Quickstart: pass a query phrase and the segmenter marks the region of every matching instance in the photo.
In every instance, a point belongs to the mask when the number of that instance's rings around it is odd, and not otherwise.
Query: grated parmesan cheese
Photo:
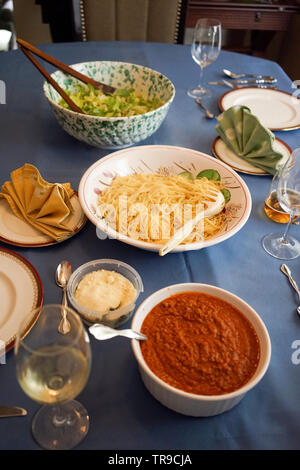
[[[117,309],[130,304],[135,300],[137,293],[132,283],[122,275],[114,271],[102,270],[96,270],[98,271],[93,271],[84,276],[82,280],[79,283],[75,293],[75,300],[81,305],[91,310],[104,313]]]

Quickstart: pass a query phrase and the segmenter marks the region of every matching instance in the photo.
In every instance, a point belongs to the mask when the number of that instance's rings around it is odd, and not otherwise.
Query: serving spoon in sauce
[[[146,340],[147,340],[147,336],[143,334],[130,329],[117,330],[102,324],[95,324],[89,327],[89,331],[95,338],[99,340],[103,340],[110,339],[117,336],[121,336],[126,337],[131,339]]]

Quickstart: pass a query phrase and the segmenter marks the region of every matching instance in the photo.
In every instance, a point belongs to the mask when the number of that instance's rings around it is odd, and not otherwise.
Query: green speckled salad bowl
[[[141,94],[144,98],[151,99],[157,97],[165,103],[155,110],[142,114],[126,117],[108,117],[96,116],[78,113],[63,107],[59,103],[61,97],[49,83],[45,82],[43,86],[44,93],[58,122],[64,130],[77,139],[93,146],[106,149],[113,149],[122,148],[133,145],[149,137],[159,128],[166,116],[175,95],[175,87],[169,79],[160,73],[144,66],[121,62],[101,61],[73,64],[72,68],[96,80],[118,88],[133,88],[136,94]],[[60,71],[56,71],[51,75],[62,88],[75,93],[78,80]]]

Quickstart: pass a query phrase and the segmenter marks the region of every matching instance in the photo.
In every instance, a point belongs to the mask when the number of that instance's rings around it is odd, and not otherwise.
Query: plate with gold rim
[[[251,110],[252,114],[256,115],[263,125],[273,131],[286,131],[300,129],[300,102],[297,97],[287,92],[281,90],[246,87],[227,91],[219,98],[219,107],[222,112],[235,105],[242,105],[246,106]]]
[[[56,241],[39,231],[23,220],[19,219],[12,211],[6,199],[0,199],[0,241],[1,241],[14,246],[25,247],[39,247],[50,246],[64,241],[72,237],[81,230],[88,220],[81,207],[78,196],[79,195],[75,194],[70,199],[74,212],[71,217],[71,222],[74,229],[70,236],[61,241]]]
[[[239,157],[232,151],[228,148],[223,140],[219,136],[214,139],[212,146],[212,152],[216,158],[217,158],[233,168],[236,171],[247,174],[258,175],[265,176],[270,174],[259,168],[255,167],[245,160]],[[274,150],[281,152],[283,156],[280,161],[283,163],[287,160],[292,152],[292,149],[284,142],[281,139],[275,138],[274,143]]]
[[[42,305],[43,299],[43,286],[39,274],[30,262],[22,256],[6,248],[0,247],[0,296],[1,300],[0,323],[0,355],[12,348],[14,345],[18,328],[22,321],[27,320],[26,327],[26,333],[31,329],[38,317],[38,312],[30,313]]]

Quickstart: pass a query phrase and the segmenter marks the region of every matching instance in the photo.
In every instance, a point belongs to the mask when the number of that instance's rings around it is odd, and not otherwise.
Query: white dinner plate
[[[18,329],[19,325],[23,320],[27,319],[26,332],[28,332],[37,319],[38,314],[34,315],[30,313],[42,305],[43,297],[43,287],[39,275],[33,266],[22,256],[10,250],[0,247],[0,296],[1,300],[0,319],[0,337],[1,353],[3,353],[3,343],[7,352],[12,347],[13,347]]]
[[[157,243],[152,243],[120,234],[106,224],[104,220],[98,214],[97,209],[99,194],[110,185],[117,175],[124,176],[139,173],[149,173],[178,174],[184,171],[190,172],[196,176],[201,171],[205,169],[214,169],[218,171],[222,180],[231,193],[231,198],[226,207],[226,222],[222,231],[212,238],[201,241],[177,245],[172,251],[174,252],[194,250],[214,245],[231,237],[239,231],[247,221],[251,211],[251,197],[248,187],[240,176],[229,166],[213,157],[196,150],[173,146],[163,145],[151,145],[147,146],[139,146],[114,152],[96,162],[86,171],[81,179],[78,192],[82,208],[89,219],[100,231],[113,238],[142,249],[158,252],[162,245]]]
[[[292,130],[300,128],[300,100],[294,96],[284,91],[278,90],[246,87],[248,88],[244,88],[231,90],[223,94],[219,100],[219,106],[222,112],[235,105],[242,105],[246,106],[251,110],[252,114],[256,115],[264,126],[274,131],[283,131]]]
[[[40,247],[52,245],[59,243],[48,236],[39,231],[26,222],[16,216],[12,211],[7,201],[4,198],[0,200],[0,240],[10,245],[24,247]],[[74,227],[74,231],[69,238],[75,235],[85,224],[87,220],[85,215],[81,208],[78,196],[75,193],[70,200],[74,211],[72,218],[72,223]]]
[[[224,162],[230,166],[236,171],[248,174],[259,175],[268,175],[270,174],[259,168],[255,167],[245,160],[239,157],[232,151],[227,147],[224,141],[220,137],[216,137],[212,145],[212,151],[216,158],[217,158]],[[280,161],[283,163],[287,160],[292,152],[291,148],[287,144],[281,140],[275,137],[274,146],[274,150],[281,152],[283,156]]]

